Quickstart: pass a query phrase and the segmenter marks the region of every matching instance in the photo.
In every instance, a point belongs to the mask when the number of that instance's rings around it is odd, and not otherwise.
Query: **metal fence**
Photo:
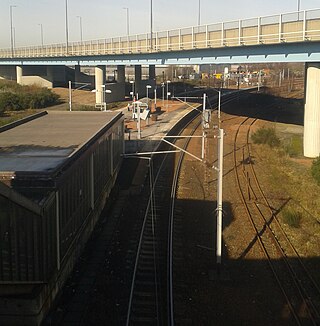
[[[150,33],[80,42],[65,43],[40,46],[23,47],[8,49],[0,49],[0,58],[22,58],[74,56],[103,55],[144,53],[168,51],[177,51],[208,48],[212,48],[266,44],[273,44],[285,42],[295,42],[316,41],[320,41],[320,9],[313,9],[304,11],[268,16],[196,26],[158,32]]]

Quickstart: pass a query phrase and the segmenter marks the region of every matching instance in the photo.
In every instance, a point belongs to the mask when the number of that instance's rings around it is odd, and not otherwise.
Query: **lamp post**
[[[301,0],[298,0],[298,5],[297,9],[298,7],[298,13],[300,10],[300,4]]]
[[[68,24],[68,0],[65,0],[65,20],[66,36],[66,53],[68,54],[69,37]]]
[[[127,32],[127,36],[129,36],[129,8],[127,7],[123,7],[124,10],[126,10],[126,22]]]
[[[166,81],[167,87],[167,95],[166,93],[167,101],[167,108],[168,110],[168,106],[169,94],[169,84],[172,82],[169,80]]]
[[[11,46],[11,54],[13,58],[14,54],[14,49],[13,28],[13,23],[12,12],[12,8],[18,7],[15,5],[10,5],[10,30]]]
[[[201,11],[201,0],[199,0],[198,3],[198,27],[200,25]]]
[[[134,98],[134,83],[136,83],[132,80],[131,82],[130,80],[130,84],[132,84],[132,91],[131,93],[132,97],[132,101]]]
[[[164,104],[164,94],[165,90],[164,92],[165,86],[164,81],[162,84],[161,82],[162,92],[162,107]]]
[[[154,49],[153,48],[153,0],[149,0],[151,1],[150,6],[150,50]]]
[[[108,94],[112,93],[112,91],[108,89],[105,89],[105,85],[106,86],[104,83],[102,86],[101,84],[102,90],[102,94],[103,92],[102,97],[104,110],[102,111],[106,111],[106,93],[110,93]]]
[[[80,36],[80,40],[82,44],[83,41],[83,37],[82,22],[82,17],[81,16],[77,16],[78,19],[79,17],[79,22]]]
[[[148,98],[148,89],[151,89],[153,87],[150,85],[146,85],[146,92],[147,102],[147,104],[149,99]]]
[[[43,26],[41,22],[40,24],[37,25],[40,26],[40,31],[41,43],[42,47],[44,45],[43,38]]]

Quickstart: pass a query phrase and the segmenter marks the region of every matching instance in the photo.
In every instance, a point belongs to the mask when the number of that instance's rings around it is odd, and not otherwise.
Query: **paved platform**
[[[156,111],[153,104],[151,112],[151,118],[147,121],[141,120],[141,138],[138,139],[137,121],[132,120],[132,111],[128,111],[127,107],[119,110],[125,115],[125,124],[126,128],[125,143],[125,154],[144,153],[155,152],[160,144],[161,142],[161,137],[165,136],[182,118],[193,110],[193,107],[197,107],[201,104],[194,103],[190,104],[182,103],[178,101],[171,101],[162,103],[162,101],[157,101],[157,107],[162,109]],[[139,194],[148,172],[148,167],[149,163],[148,160],[141,159],[131,184],[130,191],[131,194]],[[147,153],[145,156],[149,156]]]
[[[176,101],[163,101],[157,101],[157,107],[161,109],[156,112],[154,109],[154,104],[152,104],[151,117],[147,121],[141,120],[141,139],[138,139],[137,121],[134,121],[132,117],[132,111],[128,111],[127,107],[119,110],[125,115],[125,124],[126,128],[125,141],[125,154],[141,152],[148,152],[155,151],[161,141],[161,137],[165,136],[182,117],[189,113],[192,109],[191,105],[195,107],[200,106],[197,103],[187,104]]]

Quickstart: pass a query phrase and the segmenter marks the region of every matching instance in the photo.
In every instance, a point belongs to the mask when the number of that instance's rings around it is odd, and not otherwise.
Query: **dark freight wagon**
[[[75,262],[92,231],[114,183],[119,170],[124,146],[124,118],[122,113],[98,112],[44,112],[28,120],[23,120],[8,127],[0,129],[0,281],[0,325],[38,325],[71,271]]]

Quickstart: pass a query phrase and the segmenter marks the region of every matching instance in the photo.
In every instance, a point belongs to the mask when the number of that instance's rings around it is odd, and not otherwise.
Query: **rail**
[[[70,57],[76,56],[129,54],[162,52],[227,47],[285,43],[312,41],[320,41],[320,9],[312,9],[310,10],[298,11],[274,15],[202,25],[157,32],[149,33],[79,42],[52,44],[41,46],[20,47],[8,49],[0,49],[0,58]]]

